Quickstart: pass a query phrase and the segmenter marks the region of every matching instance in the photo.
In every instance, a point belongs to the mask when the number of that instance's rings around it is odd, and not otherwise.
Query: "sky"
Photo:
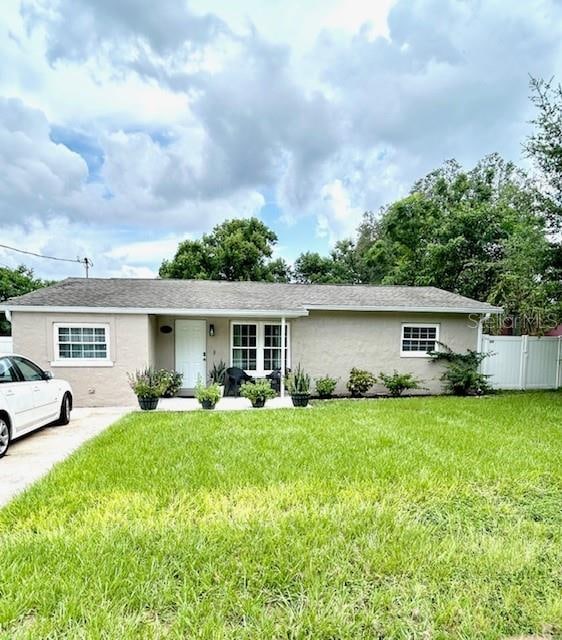
[[[335,241],[353,234],[365,210],[373,211],[407,194],[413,182],[452,157],[469,167],[493,151],[525,167],[521,144],[530,131],[529,75],[562,80],[562,0],[275,0],[160,0],[1,0],[0,17],[0,243],[43,254],[69,258],[88,256],[94,264],[91,274],[98,277],[154,277],[163,258],[171,258],[180,240],[199,237],[227,218],[257,216],[274,229],[280,239],[275,254],[291,262],[304,250],[327,253]],[[83,275],[82,265],[31,258],[0,249],[0,266],[29,265],[41,277],[56,279]]]

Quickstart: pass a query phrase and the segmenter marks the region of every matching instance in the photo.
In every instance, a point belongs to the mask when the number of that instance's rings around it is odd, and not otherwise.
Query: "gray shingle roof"
[[[129,308],[158,311],[171,310],[198,310],[282,311],[299,313],[315,307],[340,309],[357,308],[388,310],[438,310],[454,312],[498,312],[499,308],[433,287],[382,286],[366,285],[315,285],[191,280],[69,278],[51,286],[6,301],[3,306],[13,309],[20,307],[52,307],[125,309]]]

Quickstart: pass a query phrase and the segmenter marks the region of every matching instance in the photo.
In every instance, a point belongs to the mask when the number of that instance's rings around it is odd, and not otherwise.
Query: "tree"
[[[42,280],[34,276],[33,270],[23,265],[21,265],[13,269],[6,267],[0,267],[0,303],[10,298],[22,295],[51,284],[51,282]],[[10,335],[11,328],[2,312],[0,315],[0,335]]]
[[[321,256],[318,252],[305,252],[298,257],[293,267],[293,278],[300,283],[325,283],[340,284],[344,283],[351,284],[361,282],[360,267],[354,242],[350,239],[345,239],[337,242],[328,257]]]
[[[549,195],[555,205],[549,212],[551,220],[558,227],[562,222],[562,85],[553,85],[553,79],[547,81],[540,79],[531,78],[530,84],[531,90],[531,100],[538,112],[536,118],[531,121],[535,128],[533,134],[529,136],[523,146],[526,153],[535,163],[542,176]]]
[[[272,260],[273,249],[278,240],[276,234],[257,218],[228,220],[214,227],[211,233],[203,235],[200,240],[187,240],[180,243],[172,261],[164,260],[159,271],[160,276],[164,278],[228,280],[232,281],[243,280],[286,282],[289,277],[289,269],[286,263],[281,259]]]
[[[371,283],[437,286],[473,298],[490,301],[504,306],[507,312],[523,317],[526,328],[538,333],[552,324],[557,304],[553,279],[554,249],[548,238],[545,198],[522,171],[495,155],[484,158],[472,171],[464,171],[458,163],[450,161],[415,184],[410,195],[386,208],[376,225],[368,224],[373,241],[362,243],[362,261]]]

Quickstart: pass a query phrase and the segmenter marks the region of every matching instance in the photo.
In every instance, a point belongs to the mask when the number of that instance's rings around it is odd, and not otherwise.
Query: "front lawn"
[[[478,399],[432,398],[327,402],[311,409],[225,413],[134,414],[122,420],[61,465],[43,481],[0,512],[0,638],[180,638],[237,639],[494,638],[535,633],[557,638],[562,632],[562,393],[527,393]]]

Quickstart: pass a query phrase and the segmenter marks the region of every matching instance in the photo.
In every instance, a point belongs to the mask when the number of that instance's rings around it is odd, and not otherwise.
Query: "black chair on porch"
[[[265,376],[268,381],[269,379],[272,389],[278,394],[280,394],[281,388],[281,369],[277,368],[270,373]],[[291,371],[290,368],[286,368],[286,372],[287,376]]]
[[[224,396],[233,396],[238,397],[240,394],[240,388],[243,383],[248,382],[252,382],[255,380],[242,369],[237,367],[231,367],[226,369],[225,376],[225,383]]]

